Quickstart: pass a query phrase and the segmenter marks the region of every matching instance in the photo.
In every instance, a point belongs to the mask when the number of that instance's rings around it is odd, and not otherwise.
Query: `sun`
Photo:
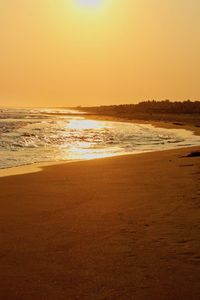
[[[84,7],[97,7],[101,5],[102,4],[102,0],[77,0],[77,4]]]
[[[109,14],[111,8],[114,0],[65,0],[67,4],[67,6],[70,2],[71,12],[71,16],[77,20],[83,21],[87,23],[90,21],[95,22],[93,23],[99,22],[99,18],[100,18]]]

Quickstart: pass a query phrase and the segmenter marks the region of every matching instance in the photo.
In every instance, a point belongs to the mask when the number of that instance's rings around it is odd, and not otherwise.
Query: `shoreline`
[[[93,115],[85,114],[83,117],[86,119],[88,119],[100,121],[106,121],[128,123],[132,124],[134,123],[139,124],[150,125],[154,126],[158,128],[173,129],[183,129],[187,130],[191,132],[195,135],[200,136],[200,128],[196,128],[196,132],[194,132],[194,126],[188,125],[179,126],[169,122],[152,121],[138,120],[130,120],[123,118],[115,117],[111,116]],[[109,157],[105,157],[103,158],[96,158],[84,160],[70,161],[64,160],[66,161],[56,161],[42,162],[25,165],[0,169],[0,178],[5,177],[18,175],[25,174],[40,172],[44,166],[52,166],[62,164],[66,164],[76,162],[93,160],[109,158]],[[163,151],[167,151],[185,148],[193,149],[191,148],[199,147],[195,145],[193,146],[188,146],[177,148],[166,149],[162,150],[158,150],[146,151],[138,153],[129,153],[114,155],[110,157],[118,157],[133,155],[158,152]]]
[[[199,281],[200,277],[200,250],[199,202],[200,162],[199,157],[185,157],[190,150],[198,150],[198,147],[187,148],[84,161],[43,167],[41,172],[0,178],[0,217],[1,221],[0,234],[0,281],[0,298],[10,300],[61,299],[97,299],[122,300],[133,299],[137,300],[200,299]]]
[[[43,162],[35,163],[24,165],[0,169],[0,178],[11,176],[22,175],[33,173],[36,173],[42,171],[42,168],[48,166],[52,166],[57,165],[70,163],[70,161],[50,161],[48,162]]]
[[[191,152],[199,150],[200,146],[184,146],[186,147],[175,148],[160,150],[145,151],[141,152],[131,153],[120,154],[106,157],[103,157],[88,159],[73,160],[57,161],[42,162],[19,166],[0,169],[0,179],[5,177],[21,175],[25,175],[28,174],[41,172],[45,167],[57,166],[61,165],[84,162],[90,161],[101,160],[112,158],[117,158],[129,156],[134,156],[147,154],[164,152],[169,151],[183,150],[186,149],[188,150],[188,155],[190,151]]]
[[[119,122],[132,123],[148,125],[152,125],[156,127],[156,128],[175,129],[183,129],[191,131],[195,135],[200,136],[200,126],[198,126],[194,124],[189,124],[180,122],[180,120],[176,122],[174,120],[173,122],[169,121],[154,120],[136,119],[131,119],[124,117],[113,116],[97,114],[89,114],[89,113],[85,115],[84,118],[89,119],[97,120],[102,121],[108,121]]]

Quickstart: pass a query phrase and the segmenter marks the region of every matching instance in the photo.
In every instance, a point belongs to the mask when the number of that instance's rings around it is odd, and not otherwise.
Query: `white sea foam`
[[[97,158],[117,155],[169,149],[187,146],[200,145],[200,138],[196,136],[191,132],[183,129],[163,129],[148,125],[102,121],[87,120],[77,111],[61,109],[0,109],[0,168],[5,168],[29,164],[37,162]]]

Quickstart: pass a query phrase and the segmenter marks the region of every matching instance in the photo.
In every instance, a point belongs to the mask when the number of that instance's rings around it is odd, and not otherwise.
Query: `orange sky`
[[[101,5],[78,5],[79,0],[0,0],[0,106],[62,106],[131,103],[147,99],[200,99],[200,0],[101,0]]]

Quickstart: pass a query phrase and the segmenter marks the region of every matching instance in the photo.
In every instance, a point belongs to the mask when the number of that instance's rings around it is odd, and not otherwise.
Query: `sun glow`
[[[102,0],[77,0],[77,4],[81,6],[93,7],[97,7],[101,5],[102,4]]]
[[[72,0],[70,1],[68,0],[67,4],[67,8],[70,8],[70,17],[72,20],[78,24],[78,22],[83,22],[83,21],[87,23],[91,21],[93,22],[93,25],[98,23],[98,26],[102,25],[100,18],[104,18],[104,23],[106,18],[111,15],[111,7],[113,7],[113,1],[115,0]]]

